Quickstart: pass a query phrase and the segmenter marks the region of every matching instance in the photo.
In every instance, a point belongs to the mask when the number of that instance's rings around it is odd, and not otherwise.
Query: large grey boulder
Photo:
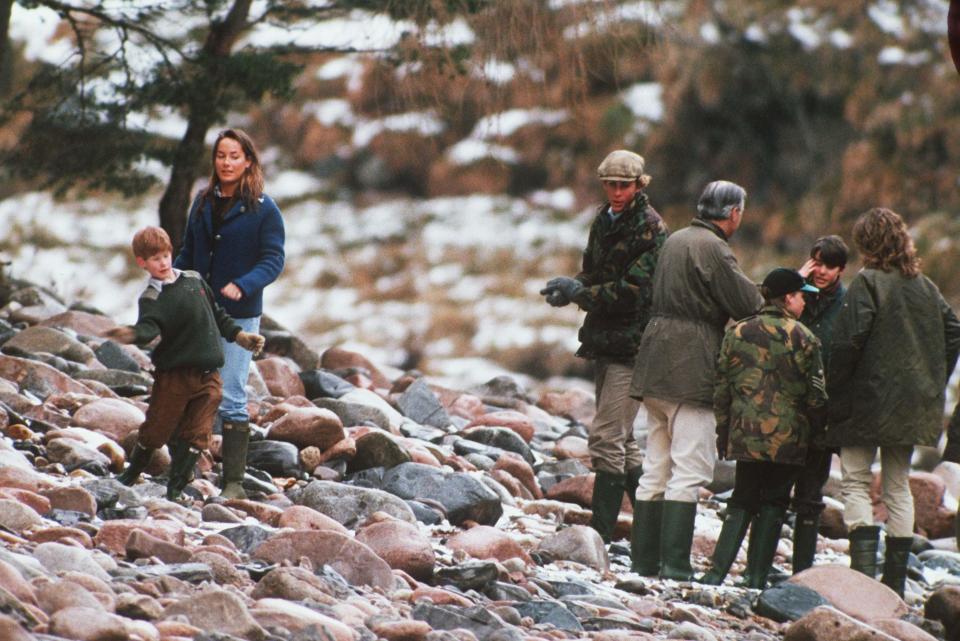
[[[348,528],[353,529],[367,520],[373,513],[381,511],[404,521],[412,523],[416,522],[415,516],[409,506],[400,498],[390,493],[375,489],[357,487],[329,481],[312,481],[301,491],[291,496],[295,503],[312,508],[332,518]]]
[[[466,473],[444,473],[441,469],[422,464],[410,462],[395,466],[384,473],[382,489],[403,499],[421,500],[426,499],[438,502],[445,508],[447,518],[451,524],[460,525],[468,520],[484,525],[495,525],[503,512],[500,497],[480,480]]]

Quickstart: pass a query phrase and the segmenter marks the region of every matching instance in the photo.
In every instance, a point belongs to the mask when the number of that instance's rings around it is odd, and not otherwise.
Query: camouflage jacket
[[[812,423],[817,423],[827,400],[819,341],[807,327],[776,306],[765,306],[758,315],[742,320],[726,332],[720,352],[714,395],[714,406],[718,434],[728,431],[728,460],[765,461],[790,464],[803,464],[812,433]]]
[[[653,275],[659,252],[667,236],[667,228],[659,215],[650,205],[646,195],[640,192],[615,221],[607,212],[609,205],[602,206],[592,224],[583,257],[582,270],[575,278],[586,286],[579,291],[572,301],[588,313],[579,334],[581,346],[576,355],[585,358],[603,358],[632,364],[641,337],[650,315]]]

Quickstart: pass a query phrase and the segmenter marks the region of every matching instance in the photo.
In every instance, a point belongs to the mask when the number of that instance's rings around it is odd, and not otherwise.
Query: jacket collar
[[[690,225],[707,229],[717,235],[721,240],[728,241],[727,237],[721,229],[711,221],[699,218],[694,218]]]
[[[643,191],[638,191],[634,198],[620,213],[616,218],[611,216],[610,203],[606,201],[599,209],[599,214],[605,217],[612,226],[618,225],[622,221],[631,219],[635,216],[637,216],[649,206],[649,199]]]
[[[760,310],[759,314],[783,318],[797,319],[786,310],[776,305],[770,304],[766,304]]]

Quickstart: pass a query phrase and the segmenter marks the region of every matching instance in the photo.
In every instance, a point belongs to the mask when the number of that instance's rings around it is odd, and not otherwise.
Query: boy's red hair
[[[172,252],[172,243],[167,233],[161,228],[153,226],[148,226],[138,231],[134,236],[132,242],[132,248],[134,256],[145,260],[157,254],[165,252]]]

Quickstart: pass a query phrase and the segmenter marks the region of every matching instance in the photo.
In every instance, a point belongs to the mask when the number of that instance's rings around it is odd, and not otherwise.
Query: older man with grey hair
[[[726,324],[730,319],[739,320],[756,313],[763,301],[758,288],[741,270],[728,242],[741,223],[747,192],[741,187],[728,181],[715,181],[706,186],[699,200],[697,217],[685,228],[668,237],[661,251],[654,279],[651,317],[640,342],[630,393],[643,401],[650,421],[643,472],[636,493],[631,549],[633,570],[642,575],[689,581],[693,574],[690,557],[699,489],[711,481],[716,461],[716,423],[712,407],[716,363]]]

